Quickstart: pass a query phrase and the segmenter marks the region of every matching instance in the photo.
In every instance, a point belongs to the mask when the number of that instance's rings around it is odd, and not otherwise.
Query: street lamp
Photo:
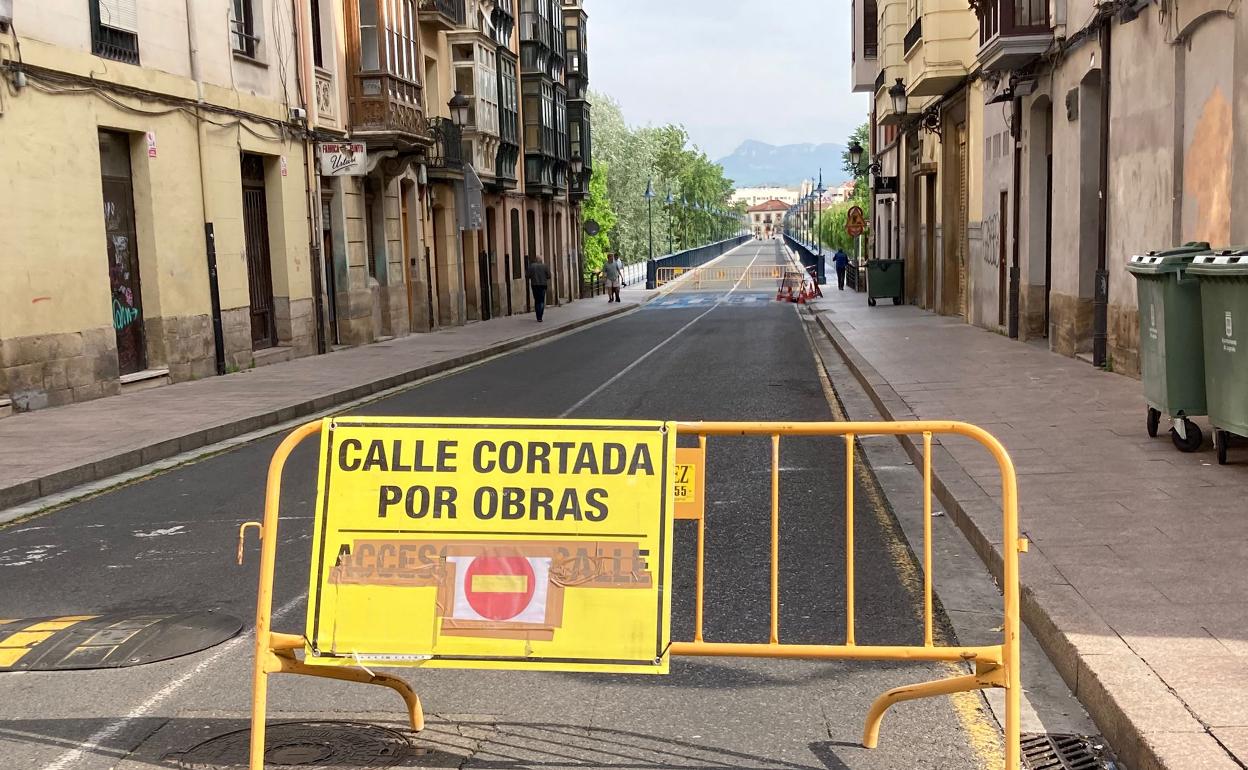
[[[652,204],[655,194],[652,183],[652,179],[648,179],[647,186],[644,196],[647,201],[649,233],[649,259],[653,260],[654,256],[653,251],[653,233],[652,210]]]
[[[462,128],[468,124],[469,100],[462,92],[457,89],[448,103],[451,115],[452,122],[458,127]]]
[[[888,93],[892,100],[895,114],[903,115],[907,113],[908,103],[906,88],[902,78],[896,78],[895,84],[888,89]]]
[[[864,150],[860,143],[855,138],[851,143],[847,150],[849,161],[856,174],[861,164]]]
[[[820,167],[818,184],[815,189],[817,205],[818,218],[815,230],[816,240],[819,256],[822,257],[822,242],[821,219],[823,204],[822,197],[825,191],[822,181],[822,171]]]
[[[580,175],[583,173],[584,167],[583,159],[579,153],[573,153],[570,164],[571,170],[573,174],[579,182]]]
[[[674,203],[674,198],[669,189],[665,201],[667,208],[667,219],[669,243],[669,254],[674,253],[673,243],[672,216],[672,207]]]

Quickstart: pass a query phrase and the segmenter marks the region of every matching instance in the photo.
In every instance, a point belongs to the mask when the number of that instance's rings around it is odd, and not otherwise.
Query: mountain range
[[[784,186],[798,186],[802,180],[815,178],[822,167],[824,186],[831,186],[845,180],[846,175],[842,169],[844,146],[836,143],[773,145],[755,140],[746,140],[731,154],[719,160],[727,178],[732,179],[737,187],[746,187],[772,184]]]

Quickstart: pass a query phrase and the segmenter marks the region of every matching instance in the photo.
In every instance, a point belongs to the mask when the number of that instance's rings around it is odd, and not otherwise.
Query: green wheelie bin
[[[1188,418],[1206,414],[1205,376],[1202,334],[1200,285],[1198,279],[1185,273],[1198,255],[1211,253],[1208,243],[1190,243],[1181,247],[1132,256],[1126,268],[1136,278],[1140,329],[1141,376],[1147,407],[1146,427],[1149,436],[1157,436],[1161,415],[1166,415],[1174,426],[1170,432],[1173,442],[1181,451],[1190,452],[1200,448],[1204,438],[1198,426]]]
[[[1200,287],[1204,338],[1205,380],[1209,418],[1214,428],[1214,441],[1219,464],[1226,464],[1230,434],[1248,437],[1248,249],[1237,248],[1224,250],[1195,258],[1188,272],[1198,278]]]
[[[868,305],[875,307],[877,299],[892,299],[894,305],[901,305],[904,300],[904,260],[898,259],[874,259],[866,262]]]

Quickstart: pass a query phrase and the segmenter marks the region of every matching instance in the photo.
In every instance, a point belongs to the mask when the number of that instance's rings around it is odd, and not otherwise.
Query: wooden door
[[[116,335],[119,372],[126,375],[146,369],[146,355],[132,178],[130,161],[129,136],[123,132],[99,131],[99,138],[106,245],[110,287],[112,320]]]
[[[252,154],[243,154],[242,159],[242,178],[245,249],[248,272],[251,326],[253,350],[276,346],[274,303],[263,158]]]

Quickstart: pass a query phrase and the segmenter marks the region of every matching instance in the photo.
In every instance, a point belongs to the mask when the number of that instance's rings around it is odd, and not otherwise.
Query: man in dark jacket
[[[833,262],[837,276],[838,286],[838,290],[844,291],[845,283],[846,271],[849,264],[849,259],[846,253],[842,249],[838,248],[833,257]]]
[[[546,294],[550,278],[550,272],[546,265],[535,256],[531,256],[530,261],[526,269],[526,277],[529,281],[534,300],[536,319],[540,323],[543,319],[546,300]]]

